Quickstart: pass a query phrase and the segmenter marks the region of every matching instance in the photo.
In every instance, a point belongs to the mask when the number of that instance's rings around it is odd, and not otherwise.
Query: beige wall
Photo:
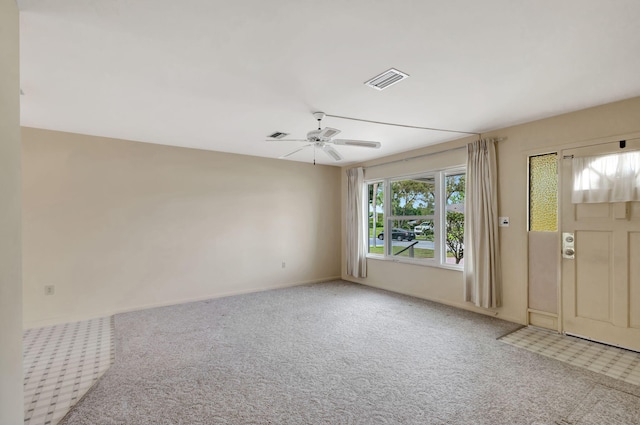
[[[527,299],[527,156],[603,141],[637,137],[640,130],[640,97],[490,132],[485,137],[507,138],[498,144],[499,192],[499,216],[510,216],[510,228],[500,228],[500,240],[502,248],[503,296],[503,307],[493,311],[482,311],[463,301],[463,287],[462,272],[432,267],[410,265],[373,259],[368,259],[368,277],[364,279],[355,279],[346,275],[346,266],[343,262],[342,275],[344,279],[437,301],[470,310],[479,311],[519,323],[526,323]],[[427,170],[432,168],[433,164],[448,165],[456,151],[447,154],[412,160],[387,166],[388,176],[408,174],[421,168]],[[466,138],[452,142],[362,164],[367,166],[430,152],[435,152],[463,145],[472,139]],[[342,191],[346,194],[346,179],[342,178]],[[384,167],[372,168],[379,175]],[[342,226],[344,236],[344,220]]]
[[[149,144],[27,128],[23,128],[23,168],[24,210],[23,217],[25,326],[32,327],[108,315],[117,312],[266,289],[338,277],[340,273],[340,168]],[[44,285],[55,285],[55,295],[44,296]]]
[[[0,424],[23,424],[22,324],[21,246],[20,154],[19,91],[19,53],[18,10],[14,0],[0,0],[0,205]]]

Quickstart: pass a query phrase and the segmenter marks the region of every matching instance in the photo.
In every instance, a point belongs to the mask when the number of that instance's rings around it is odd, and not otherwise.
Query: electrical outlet
[[[55,286],[53,285],[45,285],[44,290],[45,291],[45,295],[54,295],[55,293]]]
[[[281,267],[284,269],[286,266],[286,265],[285,261],[282,261]]]
[[[499,217],[499,227],[509,227],[510,221],[509,217]]]

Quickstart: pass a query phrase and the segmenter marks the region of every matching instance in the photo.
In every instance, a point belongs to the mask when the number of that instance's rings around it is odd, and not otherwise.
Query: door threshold
[[[622,349],[636,353],[640,353],[640,351],[620,345],[607,342],[598,340],[581,335],[568,332],[563,332],[563,335],[569,336],[596,343],[604,345]]]

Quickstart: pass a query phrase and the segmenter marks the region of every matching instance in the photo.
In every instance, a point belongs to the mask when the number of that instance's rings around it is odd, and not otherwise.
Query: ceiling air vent
[[[409,77],[409,75],[398,70],[393,68],[390,69],[375,77],[366,82],[364,84],[377,90],[383,90]]]
[[[279,132],[275,132],[267,136],[268,138],[281,139],[288,135],[290,133]]]

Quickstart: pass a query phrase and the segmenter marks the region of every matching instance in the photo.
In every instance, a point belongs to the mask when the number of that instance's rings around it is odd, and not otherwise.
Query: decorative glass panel
[[[553,153],[543,155],[533,156],[529,158],[529,231],[557,231],[558,227],[557,219],[558,203],[558,184],[557,161],[557,153]]]
[[[573,180],[572,203],[592,203],[640,201],[640,152],[636,151],[601,156],[573,158]]]

